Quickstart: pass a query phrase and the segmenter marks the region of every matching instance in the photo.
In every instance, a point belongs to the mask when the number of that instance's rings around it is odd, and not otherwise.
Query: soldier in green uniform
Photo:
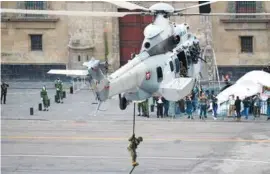
[[[148,117],[149,117],[149,108],[148,99],[146,99],[142,104],[142,106],[143,116]]]
[[[132,164],[133,166],[137,166],[140,164],[136,162],[137,155],[136,150],[138,146],[140,143],[141,142],[143,141],[143,138],[141,137],[136,138],[134,133],[132,136],[132,137],[129,138],[130,143],[128,147],[129,148],[127,148],[131,155],[132,159]]]
[[[44,110],[42,111],[48,111],[49,104],[49,100],[46,88],[44,85],[41,91],[41,99],[43,103],[44,107]]]
[[[58,99],[57,103],[61,103],[59,102],[63,103],[63,85],[62,80],[61,82],[59,78],[57,78],[57,80],[55,84],[57,99]]]
[[[141,116],[141,110],[142,112],[142,117],[143,115],[143,102],[139,102],[138,105],[138,116]]]

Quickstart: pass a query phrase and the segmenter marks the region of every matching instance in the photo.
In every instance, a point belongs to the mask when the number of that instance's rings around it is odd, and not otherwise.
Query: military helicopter
[[[88,70],[50,70],[48,74],[88,75],[96,82],[96,87],[95,92],[99,101],[99,107],[101,103],[114,96],[119,95],[119,105],[121,110],[125,110],[130,101],[139,101],[144,100],[152,96],[161,96],[170,101],[177,101],[188,95],[197,83],[196,82],[200,75],[200,69],[201,65],[205,61],[200,57],[201,51],[199,41],[194,34],[189,31],[189,25],[185,23],[183,24],[177,24],[170,22],[170,16],[174,16],[211,15],[215,16],[238,15],[251,15],[248,13],[214,13],[210,14],[192,13],[187,14],[181,13],[187,9],[196,8],[216,2],[214,1],[207,2],[181,9],[174,9],[170,4],[164,3],[159,3],[152,5],[149,9],[129,2],[121,1],[105,1],[126,9],[133,10],[142,10],[139,12],[99,12],[77,11],[62,11],[40,10],[3,9],[1,9],[1,13],[16,13],[39,14],[58,15],[81,16],[102,16],[121,17],[132,14],[143,15],[153,15],[153,22],[144,29],[144,38],[140,52],[131,60],[126,64],[108,76],[105,76],[101,70],[101,61],[93,58],[88,62],[82,63]],[[267,13],[252,13],[252,15],[270,15]],[[187,70],[185,74],[180,74],[183,69]]]

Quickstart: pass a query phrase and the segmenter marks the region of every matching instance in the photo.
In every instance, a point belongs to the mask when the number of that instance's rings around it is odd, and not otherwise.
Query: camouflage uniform
[[[56,93],[58,100],[57,102],[60,103],[60,102],[63,103],[63,85],[62,80],[61,82],[58,78],[57,81],[55,83]]]
[[[143,114],[143,102],[139,102],[138,105],[138,114],[139,112],[138,116],[141,116],[141,110],[142,112],[142,116]]]
[[[8,89],[9,85],[4,82],[2,82],[1,87],[1,103],[2,105],[2,100],[4,100],[4,104],[6,104],[7,87]]]
[[[134,134],[133,133],[132,137],[129,138],[130,143],[128,147],[129,148],[127,148],[131,155],[132,159],[132,165],[135,166],[139,165],[136,161],[137,155],[136,150],[138,146],[140,143],[141,142],[143,141],[143,138],[141,137],[136,138]]]
[[[149,117],[149,108],[148,99],[147,99],[143,102],[142,103],[142,108],[143,116],[148,117]]]
[[[43,102],[44,107],[44,111],[48,111],[49,103],[49,99],[47,93],[47,91],[45,87],[43,87],[41,91],[41,99]]]

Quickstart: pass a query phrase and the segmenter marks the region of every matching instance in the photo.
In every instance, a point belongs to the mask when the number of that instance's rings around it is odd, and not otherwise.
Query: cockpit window
[[[163,75],[162,68],[161,67],[157,67],[156,72],[157,70],[157,81],[160,82],[163,80]]]
[[[180,63],[178,57],[177,59],[176,57],[175,62],[176,73],[179,73],[180,69]]]
[[[174,70],[173,62],[171,61],[169,62],[171,71],[172,73]]]

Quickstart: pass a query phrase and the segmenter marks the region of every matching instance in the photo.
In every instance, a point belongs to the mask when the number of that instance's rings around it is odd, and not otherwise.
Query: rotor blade
[[[32,14],[36,14],[53,15],[57,15],[74,16],[86,16],[103,17],[107,16],[110,17],[122,17],[127,15],[136,14],[141,14],[141,12],[108,12],[84,11],[62,11],[44,10],[33,10],[15,9],[1,9],[0,13],[15,13]]]
[[[204,3],[196,5],[195,5],[180,9],[175,9],[174,12],[179,12],[183,11],[187,9],[194,8],[202,6],[213,3],[218,2],[216,1],[211,1],[209,2]]]
[[[150,10],[146,8],[133,3],[122,1],[106,0],[104,0],[104,1],[118,6],[129,10],[134,10],[138,9],[146,11],[148,11]]]
[[[270,14],[270,13],[193,13],[183,14],[179,13],[175,15],[184,16],[269,16]]]

